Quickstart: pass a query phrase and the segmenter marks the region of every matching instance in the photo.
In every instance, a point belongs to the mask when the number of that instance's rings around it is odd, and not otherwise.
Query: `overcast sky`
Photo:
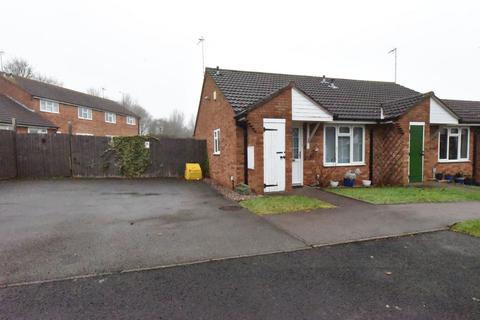
[[[272,1],[158,1],[70,1],[60,0],[26,1],[2,1],[0,24],[0,50],[5,51],[4,60],[13,57],[22,57],[30,61],[38,71],[61,80],[65,87],[83,91],[90,87],[106,88],[105,96],[118,100],[121,91],[130,93],[150,112],[157,117],[167,116],[174,108],[182,110],[188,115],[196,113],[202,80],[201,48],[196,44],[200,35],[205,37],[206,66],[223,68],[313,75],[343,78],[394,81],[394,59],[386,53],[394,47],[398,47],[398,82],[420,92],[433,91],[442,98],[471,99],[480,100],[480,1]]]

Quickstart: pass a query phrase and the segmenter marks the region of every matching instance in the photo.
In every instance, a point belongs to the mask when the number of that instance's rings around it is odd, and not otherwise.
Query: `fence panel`
[[[68,135],[61,134],[51,135],[27,134],[16,134],[16,141],[17,163],[17,171],[18,177],[23,178],[56,177],[66,177],[71,176],[69,161],[69,144]]]
[[[0,179],[7,179],[16,177],[16,170],[15,147],[15,134],[13,131],[5,130],[0,130]]]
[[[109,152],[109,146],[110,138],[106,137],[88,136],[72,136],[72,161],[73,175],[79,177],[118,177],[122,176],[120,169],[115,163],[115,158],[112,152]]]
[[[185,163],[190,162],[197,162],[203,165],[206,159],[206,141],[192,139],[162,138],[160,139],[151,139],[150,143],[151,159],[151,164],[145,174],[146,176],[163,177],[179,177],[183,176]]]
[[[0,131],[0,179],[19,177],[24,178],[57,177],[67,177],[71,176],[80,177],[123,177],[120,168],[116,163],[116,157],[109,144],[111,138],[92,136],[79,136],[64,134],[45,135],[33,134],[16,134],[12,131]],[[206,141],[190,139],[170,138],[162,138],[158,139],[150,139],[150,155],[151,163],[143,176],[148,177],[182,177],[184,173],[184,167],[186,162],[197,162],[204,166],[206,158]]]

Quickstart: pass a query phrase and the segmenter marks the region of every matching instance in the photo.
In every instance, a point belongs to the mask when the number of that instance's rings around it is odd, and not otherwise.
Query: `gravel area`
[[[259,197],[261,197],[261,195],[252,194],[248,195],[244,195],[237,192],[229,188],[227,188],[216,183],[211,179],[207,179],[202,180],[226,198],[233,201],[239,202],[245,200],[253,199]]]

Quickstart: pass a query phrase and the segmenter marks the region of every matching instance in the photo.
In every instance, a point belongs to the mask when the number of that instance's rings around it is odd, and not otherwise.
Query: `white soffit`
[[[453,115],[451,111],[447,109],[439,102],[434,98],[430,98],[430,123],[433,124],[457,124],[459,123],[457,117]]]
[[[312,122],[327,121],[332,121],[333,117],[330,113],[299,90],[295,88],[292,88],[292,121],[308,121]]]

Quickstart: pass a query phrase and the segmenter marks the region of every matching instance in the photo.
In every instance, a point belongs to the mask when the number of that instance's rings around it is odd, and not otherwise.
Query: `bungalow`
[[[439,99],[433,92],[421,93],[392,82],[367,81],[266,73],[206,68],[196,122],[194,138],[207,140],[210,176],[223,186],[233,186],[240,183],[247,183],[257,193],[289,191],[294,186],[308,185],[318,183],[325,185],[331,180],[341,180],[349,170],[358,174],[357,182],[363,179],[372,180],[374,184],[393,185],[405,185],[424,182],[434,179],[436,173],[452,174],[461,173],[480,179],[479,148],[480,102],[473,102]]]
[[[6,119],[17,118],[17,133],[26,131],[19,126],[21,122],[16,113],[12,113],[13,108],[17,110],[23,109],[22,114],[26,116],[25,110],[29,111],[28,118],[44,119],[43,123],[48,123],[49,132],[67,133],[71,123],[73,134],[82,135],[111,136],[126,136],[137,135],[139,131],[139,117],[117,102],[35,80],[4,73],[0,73],[0,93],[4,98],[0,100],[0,109]],[[40,130],[26,129],[30,132],[47,133],[44,129]],[[11,128],[11,124],[3,124],[3,128]],[[12,107],[12,101],[18,106]],[[31,127],[46,128],[37,125]]]

